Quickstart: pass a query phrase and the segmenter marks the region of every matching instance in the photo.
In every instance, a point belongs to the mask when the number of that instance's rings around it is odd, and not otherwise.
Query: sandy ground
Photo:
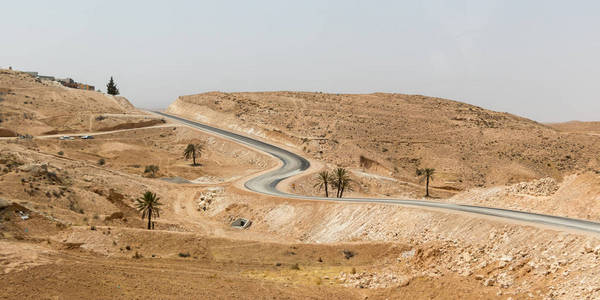
[[[396,179],[397,183],[370,184],[365,176],[355,176],[362,183],[356,187],[359,192],[402,196],[408,194],[423,195],[423,190],[406,183],[418,184],[415,169],[428,167],[436,169],[437,173],[432,185],[441,190],[438,197],[450,197],[458,191],[464,191],[476,187],[491,187],[550,177],[560,181],[564,177],[580,171],[592,171],[600,169],[600,137],[582,133],[569,133],[523,118],[505,113],[496,112],[451,100],[414,95],[390,94],[331,94],[300,92],[277,92],[231,93],[213,92],[179,97],[166,110],[171,113],[285,144],[292,145],[308,157],[328,163],[332,166],[341,166],[362,172]]]
[[[109,129],[114,126],[125,123],[136,123],[149,120],[150,117],[137,110],[123,97],[109,95],[93,91],[80,90],[64,87],[55,82],[40,81],[27,74],[8,70],[0,70],[0,129],[9,130],[21,134],[37,135],[59,133],[75,133],[85,131],[98,131],[102,129]]]
[[[284,92],[246,93],[221,93],[215,92],[178,98],[166,111],[184,116],[271,142],[286,145],[288,149],[309,158],[330,170],[340,165],[349,169],[354,183],[346,196],[388,198],[423,199],[424,185],[414,174],[416,167],[436,167],[436,173],[430,187],[433,200],[508,208],[594,220],[598,220],[600,209],[596,205],[599,191],[596,187],[600,177],[599,143],[597,122],[572,122],[557,124],[541,124],[509,114],[495,112],[449,100],[410,95],[390,94],[350,95]],[[324,195],[324,191],[315,188],[315,172],[321,169],[315,169],[287,184],[286,189],[291,192],[307,195]],[[523,185],[537,189],[547,189],[540,182],[550,182],[554,190],[544,192],[519,190],[517,186]]]
[[[600,241],[596,236],[472,215],[381,204],[350,204],[293,200],[256,194],[242,189],[240,184],[249,176],[276,166],[275,160],[245,147],[184,127],[168,123],[158,127],[123,130],[96,135],[95,139],[62,141],[55,138],[14,139],[0,140],[0,280],[0,298],[12,299],[175,298],[378,299],[410,298],[419,299],[592,299],[600,297],[599,267]],[[488,187],[462,192],[448,192],[449,201],[506,205],[578,215],[587,207],[592,207],[597,196],[597,174],[592,171],[582,171],[562,178]],[[418,188],[413,181],[372,165],[351,167],[355,179],[363,178],[365,186],[354,193],[410,193],[408,189],[400,190],[398,184]],[[164,205],[153,231],[145,230],[145,223],[134,208],[134,200],[147,190],[157,193]],[[277,142],[302,154],[303,146],[285,134],[240,126],[237,130]],[[182,157],[183,148],[189,143],[202,143],[206,147],[196,167]],[[146,115],[139,112],[114,112],[108,103],[93,114],[129,120],[125,115],[144,120]],[[29,90],[28,79],[17,74],[10,87],[13,92]],[[246,229],[231,228],[231,222],[240,217],[252,220],[252,225]],[[300,189],[309,185],[310,177],[286,183],[288,188]],[[158,165],[160,169],[154,178],[143,170],[149,164]],[[11,130],[24,126],[15,119],[5,127]],[[36,114],[51,114],[41,105]],[[90,132],[89,128],[73,126],[82,132]],[[44,96],[44,86],[34,89]],[[293,99],[300,109],[304,103]],[[327,160],[314,166],[327,166]],[[435,193],[449,191],[440,187]]]
[[[0,197],[23,207],[18,210],[27,211],[31,219],[21,220],[13,207],[2,210],[2,280],[11,286],[1,294],[7,296],[18,294],[35,299],[40,293],[78,298],[100,292],[109,297],[131,298],[159,294],[167,298],[202,296],[208,298],[273,296],[277,298],[378,298],[395,297],[480,299],[485,298],[540,298],[551,295],[566,299],[584,296],[598,296],[595,261],[600,254],[599,239],[575,232],[557,232],[550,228],[531,227],[526,224],[509,224],[494,219],[388,205],[346,204],[290,200],[258,195],[238,189],[234,182],[199,185],[170,183],[157,178],[149,178],[129,167],[124,155],[99,167],[94,160],[78,156],[101,152],[116,141],[108,134],[92,141],[61,141],[50,139],[3,143],[1,169],[10,169],[0,177],[0,183],[15,189],[3,189]],[[210,137],[186,128],[175,127],[175,132],[162,142],[159,135],[172,132],[174,128],[151,128],[129,133],[129,138],[120,141],[116,151],[131,151],[145,140],[155,141],[155,147],[146,147],[149,156],[176,156],[178,151],[168,149],[179,137],[184,145],[189,137],[206,141]],[[154,231],[143,230],[144,224],[132,208],[132,199],[147,188],[156,191],[166,204]],[[250,163],[249,154],[227,157],[236,153],[235,145],[219,146],[208,151],[214,160],[236,164]],[[246,230],[233,229],[228,224],[237,217],[250,218],[254,223]],[[202,171],[224,178],[230,174],[227,167],[205,166]],[[44,170],[35,168],[42,160],[64,183],[51,182]],[[63,155],[54,154],[58,146],[64,151]],[[121,212],[123,216],[112,219],[114,212]],[[229,149],[220,155],[218,149]],[[28,288],[34,282],[37,289]],[[64,197],[59,193],[65,187]],[[185,176],[185,172],[172,175]]]

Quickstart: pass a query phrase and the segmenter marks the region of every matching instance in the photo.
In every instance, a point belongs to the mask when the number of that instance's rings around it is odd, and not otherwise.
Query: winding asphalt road
[[[253,178],[245,183],[246,188],[255,192],[276,196],[308,200],[320,200],[359,203],[373,203],[396,204],[409,206],[426,207],[491,216],[551,226],[566,229],[572,229],[595,233],[600,233],[600,223],[577,219],[497,208],[436,202],[434,201],[391,199],[363,198],[332,198],[305,196],[282,192],[277,189],[278,183],[287,178],[299,174],[308,169],[310,165],[309,161],[302,157],[289,151],[267,143],[207,125],[154,110],[155,113],[190,126],[248,146],[265,152],[281,160],[283,164],[280,168]]]

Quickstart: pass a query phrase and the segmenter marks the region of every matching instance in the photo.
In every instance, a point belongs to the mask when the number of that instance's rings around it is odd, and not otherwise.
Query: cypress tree
[[[107,93],[111,95],[119,95],[119,91],[115,83],[114,82],[113,78],[111,75],[109,83],[107,85]]]

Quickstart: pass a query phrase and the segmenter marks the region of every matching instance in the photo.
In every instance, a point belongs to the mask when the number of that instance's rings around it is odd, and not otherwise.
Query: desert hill
[[[257,194],[241,188],[247,177],[274,167],[277,160],[239,144],[169,121],[159,126],[148,126],[150,121],[159,121],[105,95],[46,84],[21,73],[7,72],[0,75],[4,90],[2,106],[3,127],[37,137],[0,139],[0,272],[4,284],[0,298],[37,298],[41,295],[70,298],[88,298],[99,295],[110,298],[236,298],[339,299],[415,299],[598,298],[600,241],[597,237],[480,216],[384,204],[305,201]],[[400,95],[330,95],[299,93],[202,94],[197,102],[179,100],[168,110],[200,120],[281,143],[313,157],[350,167],[355,174],[364,173],[375,185],[387,180],[400,187],[401,178],[415,181],[413,167],[432,165],[442,171],[434,183],[446,184],[450,176],[462,176],[475,168],[500,168],[507,158],[492,160],[494,152],[508,145],[520,151],[531,148],[539,160],[542,145],[558,145],[545,152],[551,158],[570,153],[573,162],[556,171],[557,175],[596,164],[589,153],[595,138],[587,134],[567,134],[528,120],[446,100]],[[580,208],[592,210],[588,218],[599,219],[597,174],[590,172],[565,177],[560,183],[550,179],[504,187],[472,189],[447,200],[513,208],[539,203],[561,215],[584,217]],[[154,230],[147,230],[134,201],[145,191],[155,192],[163,205]],[[59,140],[56,136],[36,136],[48,132],[83,131],[94,131],[94,139]],[[190,142],[205,145],[196,167],[181,154]],[[239,217],[253,222],[245,229],[230,226]],[[477,151],[468,157],[454,147]],[[536,170],[537,165],[520,162],[526,170]],[[568,151],[579,142],[582,146],[576,155]],[[474,184],[467,176],[455,186]],[[158,167],[157,173],[145,171],[150,164]],[[493,137],[503,142],[486,145]],[[370,194],[362,186],[355,193]],[[539,133],[541,142],[531,137]]]
[[[588,133],[592,133],[599,134],[600,132],[600,122],[595,122],[569,121],[570,122],[556,123],[552,123],[546,124],[549,126],[559,131],[568,132]]]
[[[123,115],[136,113],[135,109],[128,100],[123,97],[116,97],[93,91],[82,90],[65,87],[56,82],[50,81],[41,81],[26,73],[8,70],[0,70],[0,135],[10,136],[16,133],[36,135],[47,133],[67,133],[88,131],[115,126],[124,122]],[[130,118],[127,118],[127,122],[136,122]],[[112,113],[119,116],[111,116]]]
[[[469,188],[511,184],[550,176],[558,180],[576,171],[599,168],[600,140],[597,136],[564,133],[544,124],[506,113],[497,112],[455,101],[417,95],[389,94],[331,94],[300,92],[278,92],[232,93],[211,92],[203,94],[179,97],[166,111],[195,119],[296,145],[309,156],[333,164],[353,168],[360,168],[367,172],[394,178],[404,182],[415,182],[415,168],[434,167],[438,173],[433,185],[450,190],[465,190]]]

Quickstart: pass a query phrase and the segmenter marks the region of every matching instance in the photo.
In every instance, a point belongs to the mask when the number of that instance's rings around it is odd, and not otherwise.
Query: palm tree
[[[184,151],[184,157],[186,160],[192,158],[193,160],[193,165],[196,166],[196,156],[198,156],[199,157],[204,149],[203,145],[197,144],[188,144],[185,150]]]
[[[337,190],[336,196],[341,199],[345,190],[351,190],[350,184],[352,180],[350,178],[346,169],[342,168],[336,168],[338,169],[334,170],[333,177],[333,182],[332,184]]]
[[[137,210],[142,213],[142,221],[147,215],[148,221],[148,230],[152,229],[152,220],[151,222],[152,217],[159,218],[160,208],[159,206],[163,204],[159,202],[160,198],[156,196],[156,194],[149,191],[146,191],[141,198],[136,199]]]
[[[351,191],[353,190],[351,185],[350,185],[352,181],[348,176],[341,181],[341,187],[340,196],[338,197],[342,198],[345,191]]]
[[[325,192],[325,196],[328,197],[328,186],[329,184],[333,184],[333,178],[332,174],[327,171],[323,171],[317,174],[317,183],[313,186],[319,189],[319,191],[324,187]]]
[[[430,197],[428,189],[429,187],[429,182],[434,180],[433,176],[435,173],[435,169],[433,168],[426,168],[422,169],[417,169],[416,171],[416,175],[421,177],[419,182],[424,182],[422,181],[426,180],[426,193],[425,197]]]

